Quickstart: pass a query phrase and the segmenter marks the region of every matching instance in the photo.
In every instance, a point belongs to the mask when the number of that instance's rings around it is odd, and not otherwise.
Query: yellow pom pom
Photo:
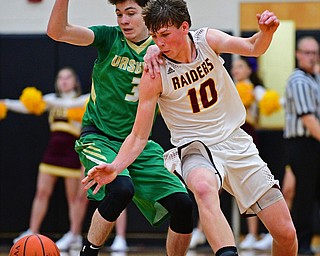
[[[69,110],[68,108],[67,114],[68,120],[74,121],[81,122],[85,111],[85,108],[70,108]]]
[[[34,87],[26,87],[22,92],[22,93],[19,99],[24,105],[30,113],[37,115],[41,115],[45,110],[46,106],[46,104],[43,100],[42,96],[42,92],[37,89]]]
[[[0,120],[2,120],[6,118],[7,114],[7,108],[5,104],[1,102],[0,103]]]
[[[254,101],[253,85],[251,83],[243,82],[238,82],[236,85],[236,87],[238,91],[239,95],[241,99],[241,100],[246,108],[250,107],[251,105]]]
[[[279,94],[275,91],[271,90],[267,90],[263,97],[262,98],[259,103],[259,107],[260,111],[262,114],[267,116],[270,115],[275,112],[280,110],[281,109],[280,98]]]

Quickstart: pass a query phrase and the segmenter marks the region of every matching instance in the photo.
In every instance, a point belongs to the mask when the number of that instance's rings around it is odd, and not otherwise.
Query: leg
[[[190,243],[190,244],[189,248],[191,249],[195,248],[199,245],[204,244],[206,242],[206,238],[203,232],[203,229],[200,220],[198,220],[198,224],[196,228],[193,229],[192,236]]]
[[[78,235],[80,235],[82,231],[82,225],[86,212],[88,203],[88,199],[86,198],[86,194],[83,190],[81,186],[81,180],[76,178],[65,178],[65,183],[66,195],[68,203],[69,211],[70,226],[70,230],[73,234]]]
[[[269,231],[273,238],[273,242],[272,253],[273,256],[296,256],[298,251],[296,232],[288,208],[284,199],[278,201],[267,207],[258,213],[258,216],[264,224]]]
[[[123,251],[127,250],[126,236],[127,218],[127,209],[124,209],[118,218],[115,225],[116,235],[114,240],[110,248],[114,251]]]
[[[134,192],[133,184],[130,178],[125,176],[118,176],[115,180],[106,186],[107,194],[94,213],[92,219],[90,227],[88,233],[87,240],[82,250],[80,255],[98,255],[99,248],[103,246],[106,240],[110,234],[115,224],[115,222],[121,213],[127,206],[132,199]]]
[[[188,250],[191,238],[191,233],[187,234],[176,233],[169,227],[168,231],[166,244],[167,254],[169,256],[181,256],[186,255]]]
[[[201,231],[203,231],[203,229],[200,221],[198,221],[198,223],[197,228]]]
[[[186,255],[190,242],[193,226],[193,203],[190,197],[185,193],[174,193],[159,200],[159,203],[163,205],[168,211],[171,214],[170,225],[168,232],[166,245],[167,251],[167,256],[181,256]]]
[[[39,233],[40,227],[43,220],[47,212],[48,208],[49,200],[52,194],[54,186],[57,180],[57,177],[52,175],[40,172],[38,173],[37,184],[37,188],[35,197],[32,204],[32,208],[30,222],[29,226],[30,230],[34,233]]]
[[[319,170],[320,163],[319,158],[319,142],[311,139],[303,139],[299,140],[290,141],[289,149],[291,153],[291,161],[289,162],[295,177],[296,182],[295,185],[295,195],[293,200],[291,212],[297,233],[299,248],[299,253],[303,254],[312,253],[311,243],[314,233],[313,220],[314,219],[306,216],[311,216],[314,211],[314,204],[316,196],[318,184]]]
[[[190,189],[194,193],[197,204],[198,204],[200,221],[202,222],[204,232],[209,243],[214,252],[216,252],[223,247],[230,246],[235,246],[235,243],[232,231],[225,217],[220,208],[220,202],[219,197],[217,180],[214,172],[205,168],[198,168],[192,170],[187,177],[187,184]]]
[[[293,198],[294,200],[296,182],[294,173],[292,171],[290,166],[286,166],[285,171],[282,187],[282,192],[284,196],[286,202],[288,206],[289,210],[291,210],[292,206]]]
[[[45,216],[48,208],[49,200],[51,196],[53,189],[58,177],[47,174],[39,172],[37,182],[37,190],[32,205],[30,220],[29,225],[29,229],[23,232],[17,237],[12,242],[15,243],[24,236],[29,235],[36,233],[39,233],[40,227]]]
[[[125,209],[120,215],[116,222],[116,234],[117,236],[121,236],[125,238],[126,236],[127,219],[127,210]]]
[[[71,246],[82,248],[82,235],[81,237],[82,229],[82,224],[86,213],[88,202],[86,195],[81,186],[81,180],[78,178],[74,178],[66,177],[64,181],[65,181],[65,186],[66,196],[68,204],[68,212],[70,223],[70,230],[60,239],[56,243],[60,251],[64,251],[69,250]]]
[[[243,241],[240,243],[239,247],[242,249],[252,249],[257,241],[258,237],[258,231],[259,219],[255,216],[251,217],[248,217],[246,220],[248,229],[248,233],[245,237]]]
[[[111,232],[115,224],[115,221],[108,221],[104,218],[101,215],[97,209],[94,213],[92,219],[87,238],[89,242],[98,247],[102,247],[104,243]]]
[[[258,236],[258,231],[259,223],[259,219],[256,217],[251,217],[247,219],[248,230],[250,234],[252,234],[256,239]]]

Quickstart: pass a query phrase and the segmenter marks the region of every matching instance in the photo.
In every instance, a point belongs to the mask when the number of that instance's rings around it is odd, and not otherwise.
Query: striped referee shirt
[[[305,72],[302,70],[297,68],[289,77],[287,82],[285,94],[285,122],[284,137],[287,138],[306,137],[310,137],[310,133],[303,125],[301,117],[307,114],[314,114],[320,121],[320,75],[314,76]]]

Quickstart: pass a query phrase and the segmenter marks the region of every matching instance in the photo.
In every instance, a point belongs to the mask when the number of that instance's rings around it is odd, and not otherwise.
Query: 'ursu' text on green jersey
[[[131,132],[135,119],[138,102],[138,87],[143,70],[143,58],[147,49],[153,42],[151,36],[139,46],[127,40],[122,33],[120,27],[98,26],[89,27],[95,33],[95,39],[92,45],[97,47],[98,51],[98,57],[95,62],[93,70],[92,79],[91,97],[88,103],[86,112],[83,119],[83,126],[90,125],[94,125],[107,135],[120,139],[125,139],[127,135]]]

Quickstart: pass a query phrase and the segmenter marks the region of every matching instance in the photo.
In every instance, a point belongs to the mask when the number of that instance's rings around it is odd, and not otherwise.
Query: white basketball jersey
[[[203,28],[191,33],[197,52],[197,58],[191,63],[176,63],[165,58],[165,65],[161,65],[161,71],[163,91],[158,101],[161,113],[171,133],[171,143],[176,146],[180,146],[191,141],[200,140],[209,146],[220,142],[226,139],[233,131],[241,126],[245,121],[246,112],[233,82],[223,65],[223,60],[211,49],[206,40],[207,28]]]

